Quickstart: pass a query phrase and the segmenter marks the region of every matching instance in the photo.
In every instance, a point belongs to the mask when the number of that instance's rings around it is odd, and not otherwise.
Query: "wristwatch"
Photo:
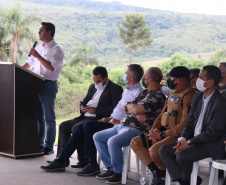
[[[190,140],[188,140],[188,146],[191,146],[192,144]]]
[[[162,132],[161,131],[160,136],[163,140],[165,137],[165,136],[164,132]]]

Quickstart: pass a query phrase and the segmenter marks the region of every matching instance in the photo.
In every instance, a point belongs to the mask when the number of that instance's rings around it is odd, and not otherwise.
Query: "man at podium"
[[[54,38],[55,30],[55,25],[51,23],[47,22],[42,22],[38,34],[39,34],[39,38],[43,43],[35,48],[36,43],[31,49],[29,53],[30,58],[25,62],[22,66],[27,69],[32,69],[33,67],[33,72],[44,77],[45,79],[40,92],[39,96],[38,119],[38,132],[40,144],[45,156],[54,153],[53,146],[55,141],[56,131],[56,124],[55,113],[54,111],[56,95],[58,91],[58,86],[57,81],[59,80],[63,65],[64,52],[62,48],[59,44],[55,42]],[[47,131],[46,130],[45,123],[47,123]],[[45,135],[46,131],[47,134],[45,139]]]

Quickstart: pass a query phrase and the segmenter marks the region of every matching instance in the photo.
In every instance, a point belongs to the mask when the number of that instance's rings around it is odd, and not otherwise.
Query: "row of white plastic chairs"
[[[196,185],[197,181],[198,172],[198,168],[199,162],[211,162],[212,164],[210,176],[209,181],[209,185],[218,185],[218,169],[220,169],[226,171],[226,160],[212,161],[212,158],[206,158],[199,161],[193,162],[193,168],[191,176],[191,185]],[[122,180],[121,184],[126,184],[127,174],[127,173],[130,169],[131,147],[130,149],[130,146],[127,146],[123,147],[123,160],[124,162],[123,167]],[[140,171],[139,159],[136,155],[136,158],[137,174],[141,174],[141,179],[146,179],[146,167],[141,161],[141,169]],[[165,185],[170,185],[171,181],[168,171],[166,169],[166,172]],[[153,179],[153,175],[151,174],[150,173],[149,184],[150,185],[151,185]],[[98,162],[100,166],[100,157],[98,157]],[[179,183],[176,183],[176,185],[179,185]]]

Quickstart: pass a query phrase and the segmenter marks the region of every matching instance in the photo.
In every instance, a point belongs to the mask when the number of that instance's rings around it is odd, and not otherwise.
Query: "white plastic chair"
[[[212,162],[212,158],[208,157],[210,158],[206,158],[198,161],[193,162],[193,167],[191,177],[190,184],[195,185],[197,184],[198,168],[199,165],[197,164],[200,162]]]
[[[130,148],[131,150],[130,146],[126,146],[124,147],[123,148],[123,163],[124,161],[123,165],[122,180],[121,184],[126,184],[127,173],[129,169],[130,171]]]
[[[212,164],[210,176],[209,183],[209,185],[213,185],[218,184],[218,169],[224,170],[224,175],[226,171],[226,160],[215,160],[217,161],[213,161]]]
[[[130,146],[126,146],[124,147],[123,148],[123,160],[124,164],[123,165],[122,180],[121,184],[126,184],[127,174],[127,173],[130,169],[130,164],[131,152],[131,148]],[[146,167],[141,161],[141,177],[145,177],[146,179]],[[139,173],[139,160],[138,156],[136,156],[137,172],[138,175]]]
[[[122,179],[122,183],[120,184],[126,184],[127,174],[128,171],[130,171],[130,166],[131,152],[131,148],[130,146],[127,146],[123,147],[123,161],[124,161],[123,166]],[[143,168],[141,165],[141,176],[146,176],[146,169],[145,164]],[[137,172],[138,175],[140,171],[139,164],[139,159],[136,155]],[[101,159],[99,155],[98,156],[98,161],[99,167],[101,163]]]

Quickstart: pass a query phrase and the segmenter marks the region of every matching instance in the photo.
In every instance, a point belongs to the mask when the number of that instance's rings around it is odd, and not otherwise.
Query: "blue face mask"
[[[127,76],[124,72],[123,77],[123,79],[126,84],[128,83]]]

